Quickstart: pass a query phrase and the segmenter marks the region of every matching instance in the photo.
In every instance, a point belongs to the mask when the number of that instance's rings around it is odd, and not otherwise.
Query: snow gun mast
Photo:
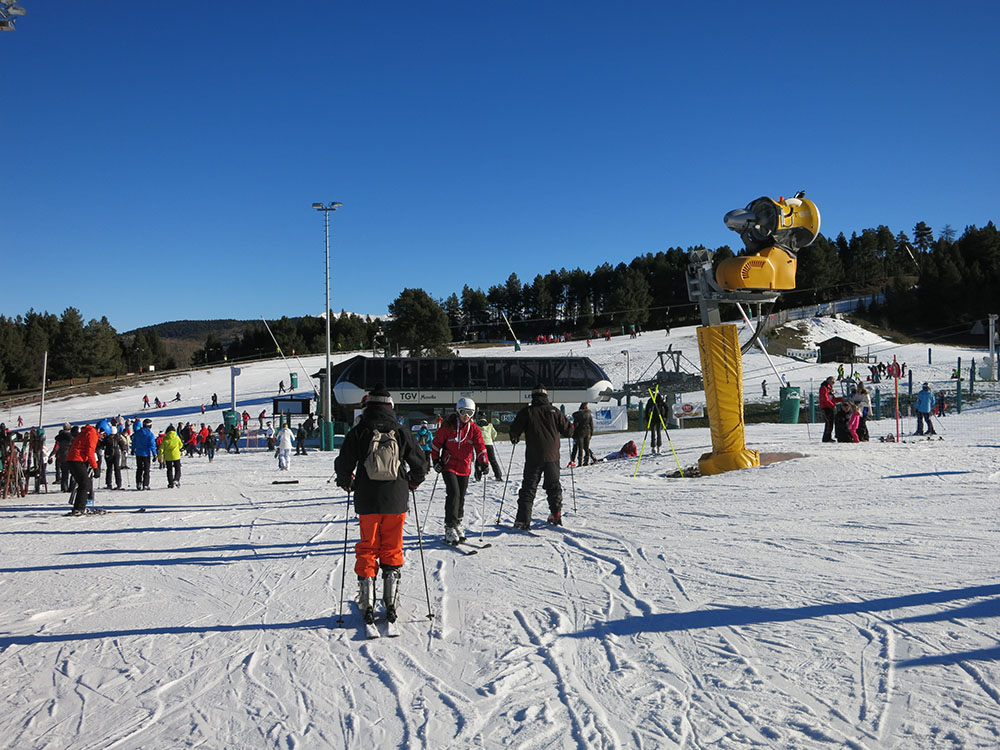
[[[702,476],[760,466],[760,454],[745,445],[742,354],[759,339],[765,319],[760,307],[776,300],[782,291],[795,288],[797,250],[810,245],[819,233],[820,217],[817,207],[800,192],[790,199],[757,198],[744,208],[731,211],[724,217],[725,225],[739,234],[746,248],[745,254],[722,261],[712,274],[713,253],[706,250],[693,251],[690,256],[687,277],[689,298],[699,304],[703,326],[696,329],[713,450],[698,460]],[[736,325],[722,323],[720,309],[722,303],[735,304],[749,325],[749,319],[741,303],[756,304],[757,325],[749,341],[741,345]]]

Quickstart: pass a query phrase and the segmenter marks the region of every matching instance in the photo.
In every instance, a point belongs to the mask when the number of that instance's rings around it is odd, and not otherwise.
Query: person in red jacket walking
[[[821,385],[819,391],[819,405],[824,417],[825,424],[822,442],[834,442],[833,434],[836,404],[843,399],[834,397],[833,392],[835,380],[834,376],[829,376]]]
[[[71,444],[66,459],[67,467],[76,484],[72,497],[73,507],[70,515],[81,515],[85,513],[88,499],[92,494],[92,488],[93,472],[99,469],[95,453],[98,441],[98,431],[93,425],[85,425]]]
[[[446,490],[445,505],[445,543],[455,545],[465,540],[463,525],[465,498],[473,461],[483,475],[489,470],[488,456],[480,428],[472,421],[477,407],[471,398],[461,398],[457,404],[457,412],[449,416],[436,431],[431,450],[431,457],[435,471],[442,474]]]

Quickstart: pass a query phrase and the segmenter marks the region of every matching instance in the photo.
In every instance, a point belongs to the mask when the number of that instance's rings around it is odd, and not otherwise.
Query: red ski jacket
[[[98,437],[97,430],[91,425],[84,425],[76,437],[71,444],[66,457],[66,461],[81,461],[89,463],[93,469],[98,469],[95,453],[98,441]]]
[[[842,400],[833,396],[833,387],[831,386],[821,385],[819,392],[819,404],[820,408],[835,408],[837,402]]]
[[[446,469],[459,476],[470,476],[472,463],[487,463],[488,459],[485,445],[480,428],[471,419],[465,426],[450,416],[435,433],[431,451],[431,461],[436,461],[440,455],[444,455]]]

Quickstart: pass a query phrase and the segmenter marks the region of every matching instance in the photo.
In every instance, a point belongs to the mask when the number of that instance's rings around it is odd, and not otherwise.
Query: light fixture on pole
[[[330,202],[327,206],[322,203],[312,203],[313,208],[324,213],[325,235],[326,294],[325,321],[326,353],[325,373],[323,399],[323,415],[322,450],[333,450],[332,399],[330,354],[331,346],[330,306],[329,237],[329,213],[340,208],[343,204],[339,202]]]

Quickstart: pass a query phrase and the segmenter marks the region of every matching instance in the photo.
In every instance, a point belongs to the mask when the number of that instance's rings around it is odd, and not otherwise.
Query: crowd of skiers
[[[863,382],[858,382],[849,388],[850,392],[842,398],[834,395],[835,377],[829,376],[821,385],[819,391],[819,406],[824,418],[823,442],[869,442],[867,422],[872,412],[871,393]],[[917,393],[914,405],[917,421],[916,436],[937,434],[931,420],[931,414],[936,408],[938,417],[945,415],[944,392],[935,395],[926,381]]]

